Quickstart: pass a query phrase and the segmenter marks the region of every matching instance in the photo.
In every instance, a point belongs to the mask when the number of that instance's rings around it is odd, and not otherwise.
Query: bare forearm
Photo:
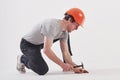
[[[64,64],[55,54],[52,50],[44,50],[44,52],[49,59],[50,59],[57,64],[61,66]]]
[[[72,65],[74,65],[73,61],[72,60],[71,56],[69,52],[67,43],[63,41],[60,41],[61,48],[63,56],[64,59],[66,63],[68,63]]]
[[[75,63],[73,62],[71,57],[69,53],[66,54],[65,52],[63,55],[65,62],[66,62],[72,65],[75,65]]]

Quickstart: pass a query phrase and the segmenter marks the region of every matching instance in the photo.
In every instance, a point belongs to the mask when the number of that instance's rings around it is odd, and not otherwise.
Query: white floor
[[[89,72],[91,73],[87,74],[75,74],[72,72],[62,72],[61,70],[53,69],[55,70],[50,70],[46,75],[42,76],[38,75],[30,70],[27,69],[27,72],[24,74],[19,73],[15,68],[15,67],[13,68],[9,67],[5,70],[6,69],[1,69],[2,72],[0,74],[0,78],[3,80],[120,80],[120,68],[106,69],[89,69]]]

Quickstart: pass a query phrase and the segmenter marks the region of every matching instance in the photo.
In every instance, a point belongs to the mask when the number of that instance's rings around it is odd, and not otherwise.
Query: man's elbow
[[[43,51],[46,55],[47,54],[51,51],[48,49],[43,49]]]

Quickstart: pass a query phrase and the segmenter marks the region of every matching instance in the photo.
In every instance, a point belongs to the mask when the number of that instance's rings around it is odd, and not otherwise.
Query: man
[[[76,64],[72,61],[68,46],[67,42],[68,40],[68,34],[73,31],[78,29],[79,26],[82,26],[85,18],[84,14],[80,9],[76,8],[72,8],[67,11],[66,10],[65,16],[62,20],[58,19],[48,19],[36,25],[33,30],[22,38],[20,46],[21,50],[23,54],[24,55],[19,55],[17,58],[17,70],[23,73],[25,73],[25,67],[26,67],[31,70],[40,75],[43,75],[47,73],[49,69],[48,66],[42,56],[41,49],[43,49],[43,53],[51,60],[60,66],[63,70],[64,71],[68,71],[72,70],[76,73],[83,73],[87,72],[87,71],[79,67],[80,68],[74,68],[74,67]],[[53,44],[53,42],[57,41],[58,40],[60,41],[60,45],[64,61],[64,63],[58,56],[57,58],[56,54],[51,48]]]

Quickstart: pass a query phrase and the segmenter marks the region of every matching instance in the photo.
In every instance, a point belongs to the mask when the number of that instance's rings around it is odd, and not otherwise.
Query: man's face
[[[68,27],[67,28],[68,32],[71,32],[78,29],[79,25],[78,23],[69,21]]]

